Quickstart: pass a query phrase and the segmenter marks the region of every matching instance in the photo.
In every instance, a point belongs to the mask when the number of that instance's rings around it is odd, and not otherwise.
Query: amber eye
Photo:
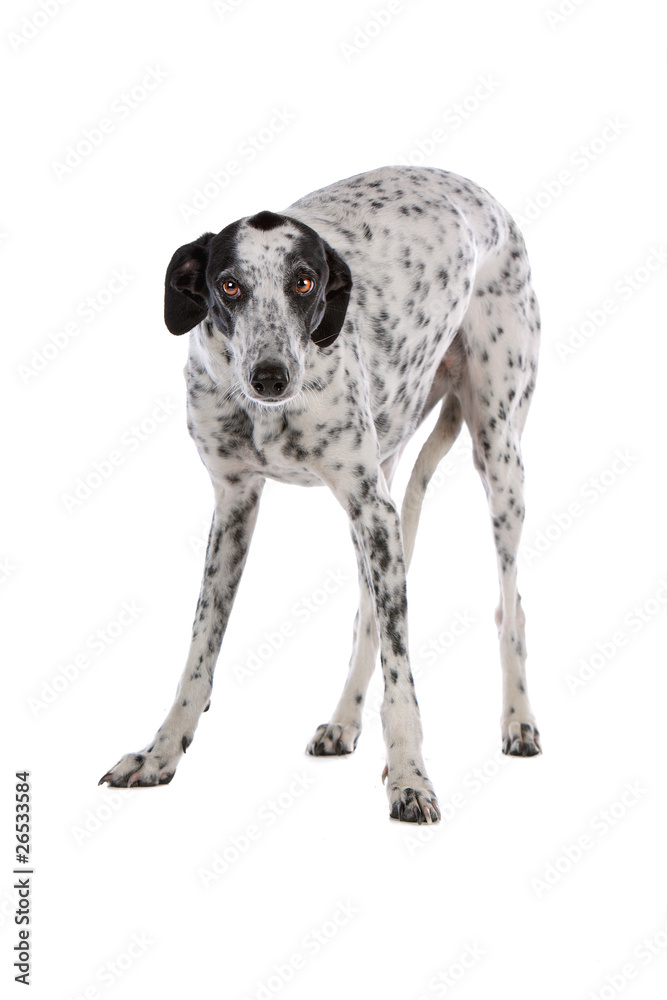
[[[298,278],[295,284],[295,290],[300,294],[306,294],[312,290],[314,283],[310,278],[302,277]]]
[[[233,280],[229,279],[223,282],[223,290],[228,297],[235,298],[240,296],[241,292],[239,285]]]

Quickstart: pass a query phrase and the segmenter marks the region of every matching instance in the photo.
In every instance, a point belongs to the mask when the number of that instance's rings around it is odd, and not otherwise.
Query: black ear
[[[325,293],[325,311],[322,319],[318,326],[311,334],[311,339],[318,347],[323,348],[330,346],[338,337],[344,321],[352,287],[352,277],[349,267],[336,251],[325,243],[325,250],[327,262],[329,269],[329,278]]]
[[[206,317],[209,309],[206,294],[206,284],[205,275],[208,258],[208,245],[214,234],[205,232],[198,240],[181,247],[174,253],[167,269],[165,283],[164,321],[171,334],[181,335],[189,331]]]

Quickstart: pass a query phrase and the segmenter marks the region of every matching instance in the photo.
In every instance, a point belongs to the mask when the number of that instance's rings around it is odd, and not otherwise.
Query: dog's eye
[[[312,290],[314,283],[310,278],[302,277],[298,278],[295,284],[295,290],[300,294],[306,294]]]
[[[240,286],[233,280],[229,279],[223,282],[223,290],[226,295],[231,298],[235,298],[239,297],[241,293]]]

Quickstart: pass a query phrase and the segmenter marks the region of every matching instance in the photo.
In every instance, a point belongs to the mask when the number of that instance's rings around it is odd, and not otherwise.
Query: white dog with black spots
[[[460,176],[437,169],[393,166],[358,175],[312,193],[278,214],[262,211],[177,249],[169,265],[165,285],[165,324],[173,334],[191,333],[187,367],[188,427],[213,483],[215,506],[190,651],[173,706],[155,736],[142,752],[125,755],[100,781],[132,787],[169,783],[210,701],[214,669],[245,562],[265,478],[310,486],[327,484],[348,515],[357,558],[361,595],[348,678],[330,721],[318,727],[307,749],[314,756],[352,753],[359,737],[365,696],[379,650],[385,687],[381,712],[387,759],[385,773],[392,817],[418,823],[440,819],[437,800],[422,758],[422,726],[408,657],[406,577],[425,489],[439,461],[448,452],[465,420],[471,434],[474,460],[488,497],[499,569],[500,599],[496,612],[503,683],[501,734],[504,753],[527,757],[540,753],[539,736],[526,691],[524,617],[517,588],[517,554],[524,515],[521,435],[535,383],[540,323],[524,241],[510,215],[483,189]],[[441,411],[413,469],[400,516],[388,489],[405,444],[437,402]]]

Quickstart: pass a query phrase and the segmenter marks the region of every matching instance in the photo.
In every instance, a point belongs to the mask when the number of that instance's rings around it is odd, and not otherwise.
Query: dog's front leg
[[[381,714],[387,757],[386,775],[391,817],[411,822],[434,822],[441,817],[433,787],[427,775],[422,756],[422,727],[408,655],[406,579],[399,516],[390,496],[381,469],[372,475],[358,466],[350,478],[339,472],[328,483],[348,512],[353,530],[363,554],[379,632],[384,691]]]
[[[130,787],[166,784],[172,779],[180,757],[191,743],[199,718],[210,702],[214,669],[231,609],[246,560],[249,544],[257,517],[259,502],[264,480],[258,477],[242,477],[239,482],[216,491],[216,504],[208,542],[204,573],[192,633],[191,645],[185,669],[181,677],[174,702],[164,722],[146,748],[140,752],[126,755],[99,781],[114,786]]]

